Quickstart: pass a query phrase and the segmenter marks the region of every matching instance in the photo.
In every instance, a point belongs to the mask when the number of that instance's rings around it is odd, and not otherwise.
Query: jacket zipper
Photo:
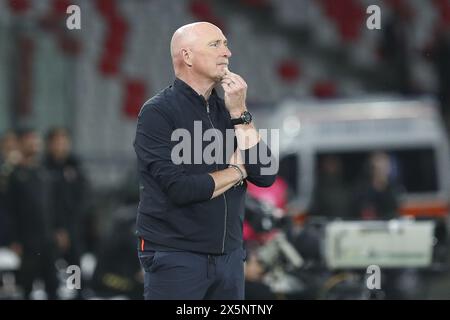
[[[222,193],[223,197],[225,206],[225,210],[224,227],[224,231],[222,244],[222,248],[221,253],[224,253],[225,240],[226,236],[227,212],[227,202],[225,193]],[[217,129],[214,126],[212,121],[210,117],[210,110],[208,101],[206,101],[207,116],[212,127],[217,133]],[[216,169],[219,170],[217,163],[216,164]]]

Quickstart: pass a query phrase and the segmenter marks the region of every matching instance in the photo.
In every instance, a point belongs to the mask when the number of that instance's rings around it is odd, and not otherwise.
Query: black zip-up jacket
[[[227,140],[226,129],[231,129],[234,148],[238,147],[230,117],[223,100],[213,91],[208,101],[194,91],[189,85],[177,78],[173,85],[163,90],[144,104],[138,117],[134,147],[137,155],[140,185],[140,199],[137,218],[137,235],[147,243],[168,248],[211,254],[220,254],[227,253],[242,246],[242,230],[244,215],[244,203],[246,184],[232,188],[211,200],[215,185],[213,178],[208,173],[228,168],[226,146]],[[248,175],[247,180],[258,186],[267,187],[273,184],[276,175],[261,175],[261,168],[271,167],[271,162],[261,161],[258,151],[258,160],[245,165]],[[222,147],[222,157],[218,156],[221,160],[208,164],[199,153],[201,145],[202,154],[211,149],[211,141],[220,141],[210,137],[210,141],[203,141],[202,136],[208,128],[212,132],[221,131],[223,139],[219,142]],[[172,160],[171,155],[173,148],[181,142],[186,143],[183,139],[171,139],[174,129],[185,129],[191,136],[190,147],[177,153],[184,157],[189,156],[184,153],[190,151],[190,163],[175,164]],[[244,159],[249,159],[253,148],[267,147],[266,153],[271,161],[275,160],[266,144],[261,140],[257,145],[242,152]],[[200,137],[195,135],[194,129],[202,134]]]
[[[37,253],[45,249],[52,249],[54,242],[55,223],[54,222],[54,212],[51,204],[50,183],[50,179],[47,171],[40,165],[27,167],[20,165],[15,168],[10,178],[7,197],[9,210],[11,217],[10,223],[11,223],[10,241],[20,243],[27,253]]]

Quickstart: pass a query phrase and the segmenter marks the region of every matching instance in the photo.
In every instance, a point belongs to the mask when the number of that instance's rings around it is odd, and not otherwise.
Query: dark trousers
[[[211,255],[182,251],[139,251],[139,259],[145,272],[144,281],[144,298],[147,300],[199,300],[203,299],[226,300],[244,300],[244,263],[246,254],[244,249],[239,248],[228,254],[220,255]]]
[[[21,260],[21,266],[19,270],[17,282],[24,289],[24,298],[29,300],[32,289],[33,281],[39,278],[43,280],[45,285],[45,290],[47,294],[47,298],[52,300],[57,299],[57,290],[58,286],[57,271],[55,265],[55,259],[54,255],[46,250],[42,250],[39,254],[33,254],[25,252]]]

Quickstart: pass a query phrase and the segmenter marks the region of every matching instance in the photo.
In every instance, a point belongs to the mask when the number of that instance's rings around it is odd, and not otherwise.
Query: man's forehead
[[[225,36],[219,28],[213,25],[209,24],[206,24],[202,25],[198,25],[195,31],[196,31],[197,35],[201,37],[201,38],[205,38],[213,40],[226,40]]]

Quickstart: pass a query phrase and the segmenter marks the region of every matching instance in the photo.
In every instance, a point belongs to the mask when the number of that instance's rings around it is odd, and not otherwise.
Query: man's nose
[[[232,54],[228,47],[225,47],[225,50],[223,54],[225,57],[229,58],[233,55]]]

